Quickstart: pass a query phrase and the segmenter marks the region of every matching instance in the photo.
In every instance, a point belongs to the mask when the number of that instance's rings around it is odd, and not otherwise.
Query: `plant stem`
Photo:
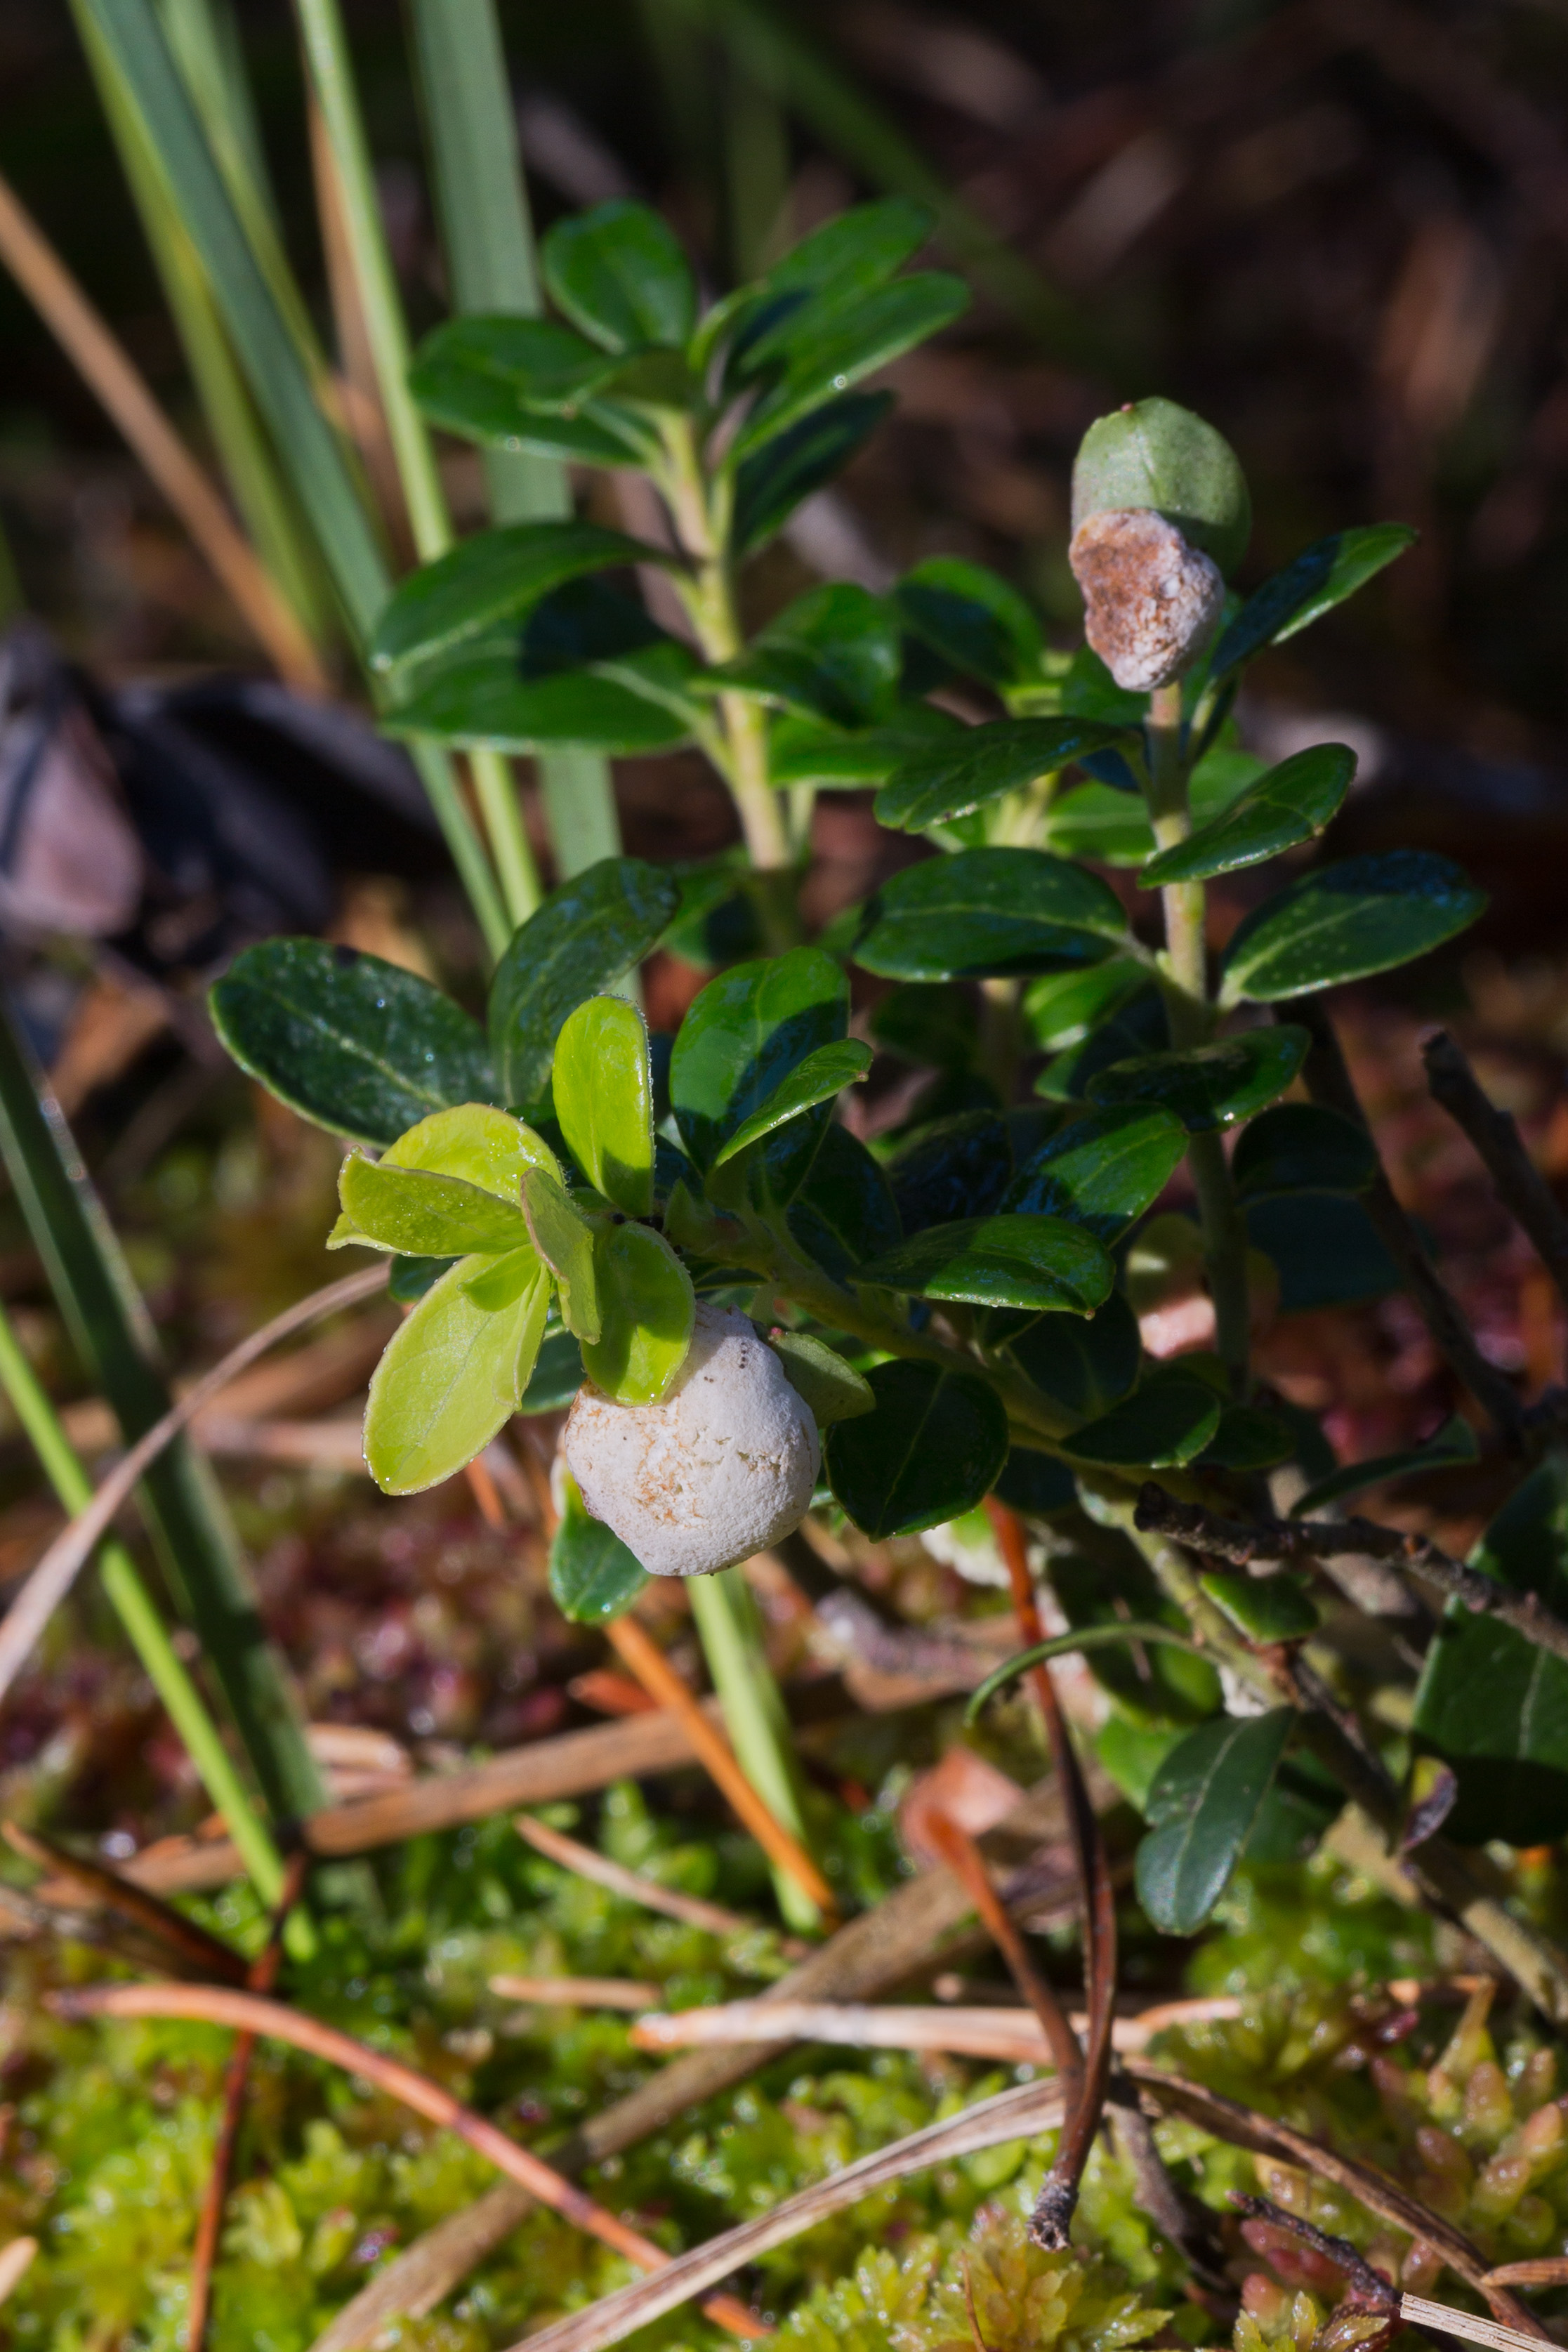
[[[791,1753],[789,1721],[777,1684],[767,1661],[760,1612],[739,1568],[690,1580],[687,1589],[708,1669],[723,1708],[727,1728],[741,1767],[771,1811],[803,1845],[808,1843],[800,1785]],[[789,1927],[808,1933],[821,1923],[820,1910],[788,1872],[774,1864],[772,1873],[779,1907]]]
[[[102,1582],[141,1664],[176,1729],[215,1810],[221,1814],[259,1897],[268,1904],[276,1902],[283,1884],[284,1866],[273,1840],[260,1817],[123,1543],[109,1538],[99,1552]],[[69,1443],[50,1402],[18,1342],[12,1323],[0,1307],[0,1382],[64,1509],[74,1517],[92,1500],[92,1483]]]
[[[1188,1159],[1202,1222],[1209,1285],[1215,1308],[1218,1349],[1236,1397],[1245,1398],[1249,1385],[1249,1311],[1246,1265],[1247,1239],[1219,1135],[1209,1130],[1189,1136]],[[1213,1016],[1207,988],[1205,887],[1199,883],[1167,884],[1161,892],[1166,933],[1165,994],[1173,1046],[1182,1049],[1203,1045],[1211,1034]],[[1163,850],[1186,840],[1191,834],[1188,774],[1182,740],[1180,684],[1155,689],[1150,705],[1147,803],[1156,846]]]

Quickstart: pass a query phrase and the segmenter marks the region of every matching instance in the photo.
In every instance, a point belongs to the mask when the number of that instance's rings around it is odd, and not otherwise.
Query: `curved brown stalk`
[[[663,2270],[671,2260],[661,2250],[430,2078],[346,2033],[279,2002],[246,1990],[172,1985],[100,1985],[63,1990],[47,1996],[50,2008],[62,2017],[162,2017],[209,2022],[282,2042],[363,2079],[434,2124],[459,2136],[536,2199],[646,2271]],[[771,2332],[732,2296],[713,2296],[703,2305],[709,2316],[736,2335],[753,2338]]]
[[[925,1826],[930,1842],[964,1885],[985,1927],[1002,1954],[1019,1993],[1040,2027],[1068,2101],[1082,2097],[1084,2061],[1079,2041],[1050,1983],[1035,1969],[1019,1931],[998,1897],[978,1848],[960,1824],[936,1809],[927,1816]]]
[[[0,1624],[0,1701],[5,1696],[75,1578],[152,1463],[172,1444],[211,1400],[273,1346],[314,1323],[373,1296],[385,1286],[386,1268],[379,1265],[329,1284],[290,1307],[237,1344],[131,1446],[93,1495],[93,1499],[54,1540],[29,1574]]]

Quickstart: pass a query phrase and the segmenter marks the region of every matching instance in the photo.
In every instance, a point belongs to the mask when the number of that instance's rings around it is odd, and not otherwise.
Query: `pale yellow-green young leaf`
[[[515,1203],[519,1200],[522,1176],[528,1167],[541,1167],[559,1181],[559,1164],[541,1137],[511,1114],[488,1105],[465,1104],[428,1116],[401,1136],[382,1155],[382,1164],[457,1177]]]
[[[415,1306],[387,1348],[371,1380],[365,1425],[365,1454],[371,1474],[384,1492],[401,1495],[421,1491],[458,1472],[486,1446],[516,1408],[533,1369],[544,1330],[551,1279],[530,1245],[497,1257],[470,1256],[448,1270]]]
[[[535,1247],[558,1281],[562,1320],[578,1339],[594,1343],[601,1338],[601,1321],[594,1258],[594,1236],[605,1221],[586,1218],[546,1170],[529,1170],[523,1179],[523,1209]]]
[[[340,1174],[340,1199],[356,1234],[403,1255],[455,1257],[476,1252],[500,1255],[528,1244],[529,1236],[520,1203],[457,1177],[371,1160],[356,1151],[344,1160]]]
[[[556,1044],[552,1073],[553,1107],[569,1146],[592,1186],[630,1217],[646,1218],[653,1209],[653,1133],[652,1077],[645,1023],[637,1008],[618,997],[599,994],[577,1007],[562,1027]]]
[[[627,1223],[601,1234],[596,1245],[596,1268],[602,1331],[598,1344],[582,1343],[584,1369],[596,1386],[619,1402],[636,1405],[655,1403],[665,1394],[685,1360],[695,1317],[695,1296],[689,1275],[663,1239],[645,1226]]]

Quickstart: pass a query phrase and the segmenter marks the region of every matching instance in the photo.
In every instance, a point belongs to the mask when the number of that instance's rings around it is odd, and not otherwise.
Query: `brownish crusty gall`
[[[1188,543],[1176,526],[1153,509],[1107,509],[1088,517],[1077,530],[1070,549],[1070,562],[1085,599],[1087,642],[1106,664],[1118,687],[1143,692],[1171,684],[1194,664],[1219,616],[1225,594],[1223,578],[1209,557]]]

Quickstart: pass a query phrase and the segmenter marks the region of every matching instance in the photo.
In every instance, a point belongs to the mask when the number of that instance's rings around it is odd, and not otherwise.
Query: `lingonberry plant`
[[[371,1383],[366,1454],[388,1492],[411,1494],[460,1470],[513,1414],[570,1410],[555,1591],[574,1615],[613,1616],[654,1573],[705,1575],[778,1540],[817,1507],[883,1539],[958,1519],[990,1497],[1034,1529],[1070,1630],[1036,1653],[1085,1648],[1108,1696],[1103,1760],[1146,1815],[1138,1893],[1156,1925],[1185,1935],[1208,1916],[1243,1848],[1301,1853],[1349,1800],[1433,1906],[1462,1920],[1554,2018],[1568,2019],[1568,1961],[1511,1909],[1466,1848],[1495,1835],[1528,1844],[1568,1830],[1568,1609],[1558,1550],[1567,1495],[1549,1412],[1527,1417],[1474,1347],[1392,1198],[1318,1001],[1325,989],[1409,962],[1469,925],[1482,896],[1452,863],[1419,851],[1297,864],[1209,959],[1205,886],[1312,843],[1345,799],[1354,756],[1323,742],[1269,768],[1241,749],[1231,711],[1249,661],[1353,594],[1411,540],[1399,523],[1336,531],[1241,601],[1228,586],[1249,537],[1248,488],[1230,448],[1197,415],[1151,398],[1095,423],[1075,465],[1071,559],[1085,595],[1088,644],[1059,652],[1010,584],[967,561],[925,561],[881,596],[843,583],[815,587],[747,637],[739,569],[867,438],[890,397],[855,387],[962,310],[956,279],[905,269],[927,227],[911,205],[852,210],[706,312],[672,232],[649,210],[619,203],[558,226],[542,248],[556,318],[465,317],[429,339],[412,379],[427,418],[479,444],[645,475],[669,526],[657,544],[582,519],[483,530],[395,591],[371,648],[389,730],[420,740],[527,753],[570,742],[622,753],[696,745],[733,793],[746,857],[685,875],[609,858],[562,886],[513,936],[493,977],[487,1027],[411,973],[308,940],[251,949],[214,990],[214,1019],[234,1057],[302,1114],[351,1140],[331,1243],[391,1252],[392,1290],[411,1309]],[[1337,1512],[1355,1485],[1476,1454],[1464,1421],[1408,1458],[1343,1471],[1311,1418],[1253,1389],[1249,1334],[1274,1302],[1322,1304],[1355,1289],[1368,1253],[1388,1253],[1522,1477],[1473,1567]],[[1321,1620],[1305,1569],[1379,1549],[1444,1601],[1393,1749],[1360,1714],[1349,1669],[1312,1642]],[[873,787],[879,819],[930,851],[810,942],[797,899],[816,793]],[[849,1033],[853,970],[891,983],[870,1015],[881,1048],[939,1073],[914,1120],[873,1150],[834,1113],[874,1052]],[[1143,1351],[1137,1311],[1170,1267],[1202,1264],[1215,1344],[1162,1364]],[[671,1038],[653,1037],[620,986],[662,939],[719,968]],[[665,627],[632,588],[633,573],[665,581],[688,625]],[[1197,1214],[1157,1205],[1185,1162]],[[1103,869],[1135,873],[1132,914]]]

